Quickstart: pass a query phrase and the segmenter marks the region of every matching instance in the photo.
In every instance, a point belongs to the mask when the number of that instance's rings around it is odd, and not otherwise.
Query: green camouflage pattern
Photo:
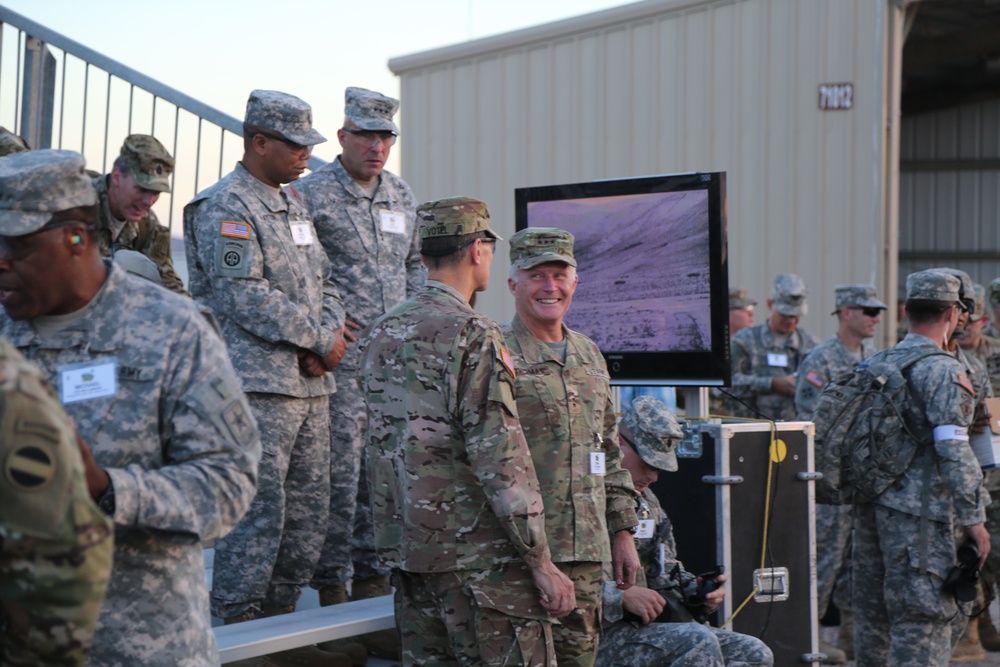
[[[138,185],[143,188],[163,193],[171,191],[170,178],[174,168],[174,160],[159,141],[151,135],[134,134],[127,136],[120,151],[120,157],[125,163]]]
[[[746,289],[740,288],[730,288],[728,297],[729,309],[741,309],[751,307],[757,305],[757,301],[750,298]]]
[[[112,523],[90,498],[74,427],[56,399],[51,394],[43,375],[5,340],[0,340],[0,461],[4,469],[0,477],[0,629],[0,664],[15,666],[82,666],[86,661],[110,575],[112,559]]]
[[[58,150],[36,150],[10,155],[0,161],[0,219],[0,236],[21,236],[37,231],[50,221],[54,213],[82,206],[92,206],[98,198],[85,169],[85,158],[80,154],[72,151]]]
[[[578,266],[573,251],[574,238],[572,234],[562,229],[533,227],[524,229],[514,234],[510,240],[510,258],[512,267],[526,270],[547,262],[560,262],[574,267]]]
[[[420,222],[418,229],[421,239],[441,237],[460,236],[483,231],[488,237],[503,240],[489,226],[490,216],[486,203],[470,197],[453,197],[424,203],[417,207],[416,214]]]

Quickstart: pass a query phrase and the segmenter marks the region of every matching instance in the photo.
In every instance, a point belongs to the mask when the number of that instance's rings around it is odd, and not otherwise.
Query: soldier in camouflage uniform
[[[334,322],[347,325],[348,339],[421,288],[427,274],[421,261],[415,214],[416,202],[409,186],[400,178],[382,168],[399,131],[392,119],[399,105],[398,100],[362,88],[350,87],[345,91],[345,120],[337,134],[342,148],[341,155],[301,181],[296,186],[307,205],[321,243],[330,261],[341,304]],[[375,554],[366,476],[362,470],[362,453],[366,418],[363,397],[357,389],[358,351],[351,346],[334,372],[339,391],[330,396],[331,444],[331,481],[330,518],[323,552],[311,585],[319,590],[322,605],[347,601],[346,585],[353,577],[352,594],[355,599],[388,594],[387,571],[379,566]]]
[[[514,361],[517,380],[517,410],[536,468],[547,519],[546,530],[553,561],[575,583],[577,608],[553,629],[559,665],[594,665],[599,637],[602,563],[613,559],[618,581],[625,589],[634,584],[639,563],[631,533],[637,523],[635,509],[636,495],[627,472],[621,468],[614,408],[606,364],[598,348],[589,338],[565,327],[562,320],[570,305],[578,280],[571,233],[555,228],[531,228],[518,231],[510,240],[511,269],[508,284],[515,299],[516,315],[502,330]],[[606,539],[611,530],[613,545]]]
[[[369,418],[366,443],[378,553],[393,570],[397,620],[405,665],[533,665],[555,667],[551,617],[568,615],[575,606],[572,582],[552,563],[545,527],[546,518],[534,464],[518,420],[513,362],[497,326],[468,305],[473,294],[487,287],[497,235],[490,230],[487,206],[477,199],[458,197],[423,204],[417,209],[423,258],[430,271],[424,290],[376,321],[362,342],[361,382]]]
[[[15,666],[47,665],[81,667],[85,664],[110,574],[112,559],[111,523],[90,497],[74,428],[38,370],[26,361],[6,340],[0,339],[0,461],[4,467],[0,482],[0,664]],[[0,213],[0,233],[7,222]]]
[[[8,317],[0,322],[0,333],[43,370],[60,397],[79,434],[89,492],[115,524],[113,572],[89,658],[94,665],[217,665],[218,659],[210,624],[202,542],[220,537],[238,523],[254,495],[260,447],[255,423],[211,316],[193,302],[128,274],[100,255],[94,224],[95,193],[81,155],[68,151],[39,150],[0,159],[0,230],[4,257],[0,267],[0,300]]]
[[[209,307],[219,319],[230,354],[260,428],[263,452],[258,493],[244,521],[229,535],[215,544],[212,601],[213,614],[230,623],[292,611],[318,560],[329,503],[329,394],[335,390],[332,370],[344,352],[344,339],[334,320],[338,306],[326,258],[304,205],[295,189],[280,184],[293,181],[306,169],[312,146],[325,140],[312,126],[312,108],[299,98],[274,91],[256,90],[250,93],[244,125],[244,157],[233,172],[194,198],[184,209],[184,230],[192,296]]]
[[[757,301],[748,298],[747,290],[740,288],[729,288],[729,335],[730,341],[735,333],[745,328],[753,326],[754,318],[754,311]],[[712,387],[710,391],[710,415],[729,416],[733,410],[729,405],[730,399],[718,388]]]
[[[798,421],[812,421],[823,387],[843,374],[852,371],[857,364],[876,352],[872,339],[886,305],[877,299],[874,285],[835,285],[835,314],[839,320],[837,333],[814,347],[800,365],[795,399]],[[816,504],[817,597],[819,614],[825,613],[837,584],[837,604],[841,611],[841,626],[840,649],[820,640],[820,651],[827,655],[826,663],[837,664],[844,662],[852,653],[853,629],[849,616],[850,612],[850,539],[852,519],[849,505]]]
[[[818,342],[812,335],[797,326],[800,318],[807,313],[807,288],[796,274],[780,274],[775,279],[772,294],[767,303],[770,313],[768,318],[764,323],[743,329],[732,338],[730,345],[732,372],[732,394],[748,404],[752,410],[732,400],[733,416],[755,418],[761,417],[776,420],[794,420],[796,415],[794,400],[798,366],[808,353]]]
[[[170,180],[174,167],[174,160],[159,141],[148,135],[134,134],[126,138],[109,174],[96,176],[93,181],[99,197],[97,231],[102,256],[109,257],[119,248],[129,248],[140,252],[150,258],[158,268],[163,286],[178,293],[187,294],[173,266],[170,247],[171,241],[169,229],[161,224],[151,208],[161,194],[171,190]]]
[[[30,148],[23,138],[11,132],[0,125],[0,157],[6,156],[11,154],[28,151]]]
[[[858,667],[908,665],[945,666],[961,631],[951,624],[962,619],[953,597],[942,591],[943,578],[956,561],[955,531],[959,530],[978,544],[981,566],[991,547],[985,526],[985,498],[980,467],[970,447],[967,433],[975,407],[974,389],[958,361],[936,353],[958,322],[960,280],[941,271],[922,271],[908,276],[906,286],[910,332],[896,349],[921,348],[932,354],[911,366],[907,374],[913,402],[923,407],[920,421],[907,420],[907,427],[921,438],[912,464],[893,484],[872,501],[855,506],[852,594],[855,620],[855,649]]]
[[[649,486],[658,479],[659,471],[677,471],[675,447],[683,434],[669,408],[654,397],[640,396],[635,399],[623,415],[619,428],[623,464],[639,493],[639,525],[635,538],[642,565],[636,587],[622,591],[611,578],[612,572],[608,563],[603,590],[604,631],[597,659],[597,667],[657,667],[668,664],[674,667],[768,667],[773,664],[773,652],[761,641],[753,637],[694,622],[694,615],[713,612],[724,600],[725,588],[721,586],[707,595],[705,605],[691,606],[686,601],[697,585],[697,577],[686,571],[678,559],[671,523]],[[728,579],[721,575],[715,580],[722,584]]]
[[[984,326],[983,333],[994,338],[1000,339],[1000,329],[997,325],[998,320],[1000,320],[1000,278],[995,278],[986,286],[987,310],[987,316],[990,322]]]

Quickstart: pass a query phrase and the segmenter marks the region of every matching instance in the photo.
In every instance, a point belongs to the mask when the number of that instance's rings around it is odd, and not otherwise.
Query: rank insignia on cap
[[[810,370],[806,375],[805,379],[811,384],[818,388],[822,388],[825,383],[825,379],[818,373],[814,370]]]
[[[957,377],[957,383],[959,384],[971,394],[975,395],[974,389],[970,381],[966,375],[958,372]]]
[[[513,361],[511,357],[506,349],[502,347],[499,348],[499,359],[504,366],[511,374],[516,381],[516,373],[513,367]]]
[[[55,476],[56,466],[50,455],[40,447],[27,445],[20,447],[9,456],[4,467],[7,478],[15,488],[25,491],[31,491],[41,488]]]
[[[250,239],[250,229],[249,225],[243,223],[230,221],[223,221],[221,225],[220,236],[242,239]]]

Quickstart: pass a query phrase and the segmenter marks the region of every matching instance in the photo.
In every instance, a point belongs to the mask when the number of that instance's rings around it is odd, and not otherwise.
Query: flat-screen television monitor
[[[604,354],[614,384],[728,386],[730,382],[728,312],[727,235],[725,204],[725,172],[677,174],[516,189],[516,229],[531,227],[559,227],[575,236],[574,253],[578,263],[579,282],[564,324],[592,338]]]

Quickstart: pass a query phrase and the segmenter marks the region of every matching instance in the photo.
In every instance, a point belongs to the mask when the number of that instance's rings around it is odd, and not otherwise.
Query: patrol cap
[[[850,307],[869,308],[887,309],[887,305],[880,301],[876,297],[876,288],[872,285],[866,284],[835,285],[835,310],[832,314],[839,312],[841,308],[846,306]]]
[[[969,319],[972,323],[980,320],[986,315],[985,304],[985,289],[981,284],[975,283],[973,286],[974,304],[974,308],[970,315]]]
[[[348,87],[345,92],[345,115],[348,120],[362,130],[375,131],[388,131],[398,136],[400,130],[392,120],[399,106],[399,100],[381,94],[377,92],[358,87]]]
[[[528,269],[547,262],[560,262],[574,267],[578,265],[573,254],[574,236],[567,231],[556,228],[537,227],[524,229],[514,234],[509,241],[511,265],[519,269]]]
[[[742,288],[731,288],[729,291],[729,309],[745,309],[757,305],[757,301],[749,298],[747,290]]]
[[[175,161],[160,142],[155,137],[148,135],[135,134],[127,136],[120,151],[120,156],[129,168],[138,185],[143,188],[160,192],[170,192],[170,176],[173,172]]]
[[[907,300],[927,300],[954,303],[959,301],[960,280],[953,275],[933,269],[925,270],[909,274],[906,280],[906,290]]]
[[[781,315],[802,317],[808,313],[806,299],[808,291],[802,279],[794,273],[780,274],[775,278],[771,297],[775,308]]]
[[[0,127],[0,157],[31,150],[27,143],[23,138],[1,126]]]
[[[995,307],[1000,306],[1000,278],[995,278],[988,284],[988,295],[990,304]]]
[[[311,106],[296,96],[277,91],[259,89],[251,91],[247,104],[244,123],[261,129],[275,132],[295,143],[305,146],[311,146],[328,140],[312,127],[312,113]]]
[[[471,197],[452,197],[423,203],[417,207],[416,214],[420,221],[419,232],[421,239],[456,236],[461,236],[483,231],[489,237],[499,240],[503,239],[489,228],[490,215],[485,202]]]
[[[57,212],[83,206],[93,206],[97,201],[97,194],[91,179],[85,171],[85,158],[75,151],[45,149],[18,153],[0,159],[0,236],[21,236],[40,230]]]
[[[959,279],[960,284],[959,293],[959,303],[963,311],[971,313],[974,307],[973,283],[969,274],[961,270],[948,267],[936,267],[932,270],[937,270],[954,276]]]
[[[637,396],[621,417],[620,430],[625,438],[632,443],[637,453],[644,462],[651,467],[666,471],[676,471],[678,467],[675,449],[679,440],[683,438],[683,433],[672,411],[660,400],[650,396]]]
[[[112,261],[128,273],[150,281],[158,285],[162,286],[162,280],[158,269],[155,263],[145,255],[135,250],[123,248],[114,252]]]

